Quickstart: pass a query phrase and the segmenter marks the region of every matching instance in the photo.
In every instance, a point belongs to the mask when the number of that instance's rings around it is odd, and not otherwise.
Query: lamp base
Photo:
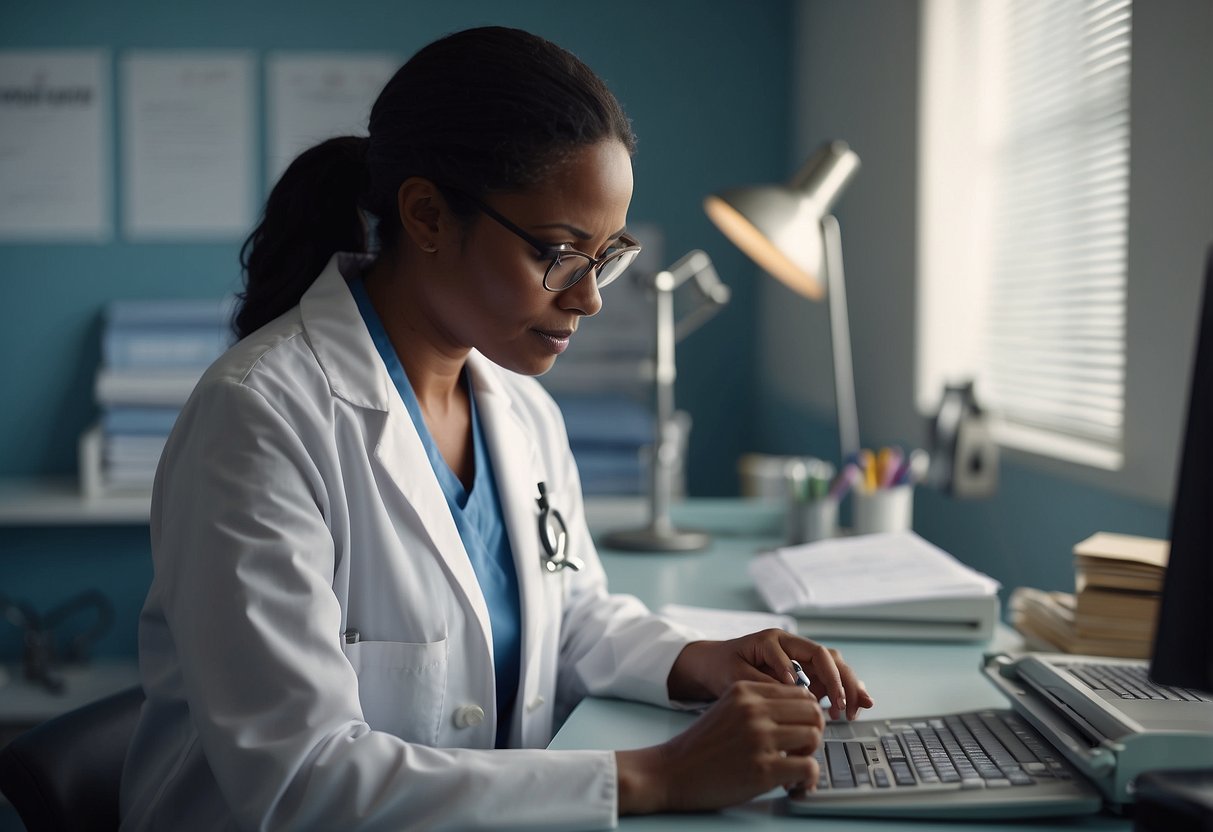
[[[663,552],[678,551],[687,552],[705,549],[711,544],[711,536],[702,532],[650,526],[645,528],[611,532],[602,538],[602,546],[614,549],[642,552]]]

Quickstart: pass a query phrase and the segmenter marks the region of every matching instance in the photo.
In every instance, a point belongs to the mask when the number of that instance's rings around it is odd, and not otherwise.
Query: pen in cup
[[[892,488],[897,482],[897,476],[904,456],[901,448],[894,446],[887,446],[880,450],[877,460],[878,484],[879,488]]]
[[[873,493],[878,487],[875,455],[869,449],[864,449],[859,452],[859,466],[861,470],[863,488],[866,493]]]
[[[929,454],[924,450],[920,448],[914,450],[902,460],[895,473],[892,484],[901,485],[909,484],[916,485],[926,480],[930,462]]]
[[[855,484],[859,478],[860,472],[858,465],[852,462],[847,464],[839,475],[835,479],[829,490],[829,498],[837,501],[842,499],[846,494]]]

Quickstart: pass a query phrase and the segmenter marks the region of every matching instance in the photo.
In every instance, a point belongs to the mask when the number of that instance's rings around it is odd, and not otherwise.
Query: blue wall
[[[739,0],[590,3],[535,0],[526,3],[468,2],[438,4],[379,0],[344,6],[317,2],[197,3],[122,2],[102,4],[78,1],[23,5],[5,10],[0,47],[103,47],[112,51],[115,69],[123,50],[142,48],[356,49],[393,51],[403,58],[442,33],[491,22],[531,29],[573,50],[606,79],[628,110],[640,138],[631,222],[652,222],[664,227],[668,260],[695,246],[706,249],[735,294],[728,308],[680,349],[679,403],[696,418],[687,478],[694,495],[734,494],[736,457],[751,448],[755,312],[754,269],[709,226],[699,207],[704,193],[727,184],[782,178],[788,154],[792,7],[790,0],[756,3]],[[132,244],[119,239],[103,245],[0,245],[0,382],[9,391],[0,414],[0,477],[73,473],[77,435],[96,417],[90,386],[99,361],[99,311],[110,299],[144,297],[213,297],[239,288],[238,242]],[[92,529],[0,529],[0,593],[44,609],[85,588],[101,588],[118,607],[118,627],[100,646],[103,654],[133,653],[137,610],[150,576],[145,527]],[[0,659],[19,650],[13,629],[0,625]],[[113,157],[116,171],[120,139],[115,128]],[[115,111],[123,92],[113,77]],[[118,212],[120,175],[113,202]]]

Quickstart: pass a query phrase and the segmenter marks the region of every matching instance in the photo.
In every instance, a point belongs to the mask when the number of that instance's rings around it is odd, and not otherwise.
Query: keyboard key
[[[1037,757],[1005,723],[994,715],[990,715],[988,719],[983,716],[983,723],[994,735],[1017,762],[1030,762],[1037,761]],[[986,753],[990,753],[988,748]]]
[[[966,778],[961,781],[961,786],[962,790],[966,790],[984,788],[985,782],[980,778]]]
[[[826,749],[826,757],[831,781],[837,786],[840,782],[849,781],[853,784],[853,777],[846,756],[845,746],[842,742],[830,741],[825,743]]]
[[[888,788],[890,784],[887,773],[882,769],[872,769],[872,777],[876,786],[879,788]]]
[[[893,763],[891,767],[895,782],[900,786],[914,785],[916,781],[908,765],[904,763]]]

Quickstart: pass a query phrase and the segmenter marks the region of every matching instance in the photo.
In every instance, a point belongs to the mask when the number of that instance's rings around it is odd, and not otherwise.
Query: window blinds
[[[969,5],[945,4],[963,19],[951,21],[950,36],[973,36],[982,49],[968,49],[978,93],[963,127],[973,145],[971,189],[981,189],[979,221],[989,227],[973,229],[971,271],[952,280],[981,280],[987,285],[975,295],[983,308],[972,369],[982,401],[1000,416],[1000,438],[1007,444],[1112,468],[1121,463],[1124,399],[1126,259],[1129,153],[1130,0],[985,0]],[[974,77],[941,82],[973,94]]]

